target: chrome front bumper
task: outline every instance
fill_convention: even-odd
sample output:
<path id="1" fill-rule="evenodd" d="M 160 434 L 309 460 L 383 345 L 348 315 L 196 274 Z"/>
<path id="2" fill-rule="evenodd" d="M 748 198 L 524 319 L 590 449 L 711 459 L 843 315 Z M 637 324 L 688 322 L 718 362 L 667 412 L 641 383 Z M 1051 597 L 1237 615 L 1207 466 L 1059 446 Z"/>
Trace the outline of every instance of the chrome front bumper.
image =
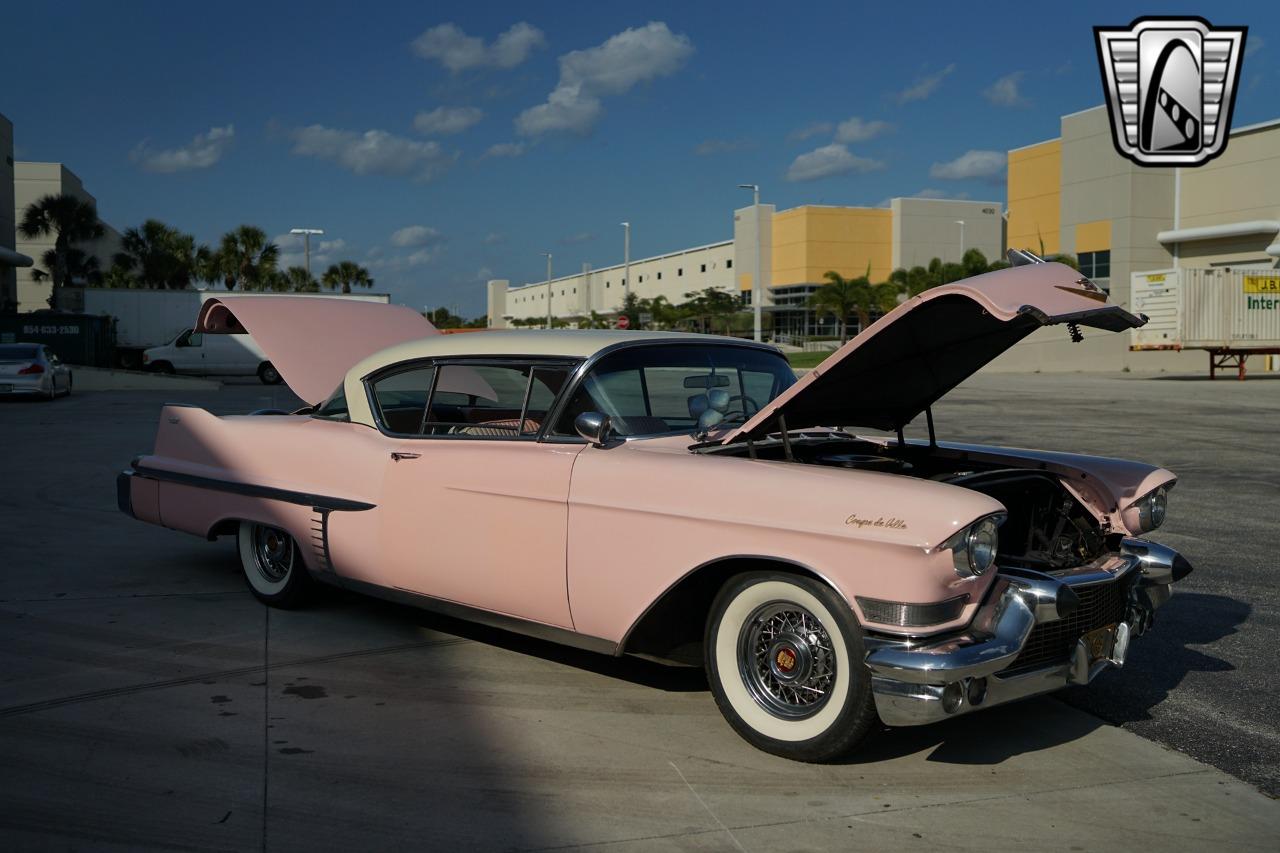
<path id="1" fill-rule="evenodd" d="M 1145 540 L 1125 539 L 1119 552 L 1077 569 L 1050 574 L 1021 569 L 1002 568 L 969 627 L 959 632 L 924 640 L 868 639 L 867 665 L 872 675 L 872 689 L 881 721 L 892 726 L 920 725 L 1076 684 L 1087 684 L 1106 668 L 1123 666 L 1131 639 L 1144 633 L 1151 625 L 1154 611 L 1171 597 L 1172 583 L 1191 573 L 1190 563 L 1170 548 Z M 1036 627 L 1070 619 L 1082 597 L 1111 584 L 1120 585 L 1107 592 L 1124 592 L 1123 615 L 1112 625 L 1083 625 L 1067 659 L 1026 666 L 1019 662 Z"/>

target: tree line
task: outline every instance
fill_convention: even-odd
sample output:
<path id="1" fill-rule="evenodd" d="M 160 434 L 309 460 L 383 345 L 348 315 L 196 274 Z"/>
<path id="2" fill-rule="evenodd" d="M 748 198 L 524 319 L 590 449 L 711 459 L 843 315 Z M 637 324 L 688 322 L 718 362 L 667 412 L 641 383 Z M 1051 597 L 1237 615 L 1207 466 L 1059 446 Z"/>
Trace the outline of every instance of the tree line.
<path id="1" fill-rule="evenodd" d="M 870 264 L 862 276 L 848 278 L 834 270 L 824 273 L 827 283 L 811 294 L 808 306 L 823 316 L 835 317 L 841 342 L 848 340 L 848 318 L 857 317 L 859 331 L 866 328 L 874 317 L 892 311 L 901 301 L 917 296 L 928 289 L 1010 266 L 1006 260 L 989 261 L 981 250 L 974 248 L 966 251 L 960 262 L 945 262 L 935 256 L 928 265 L 894 269 L 885 282 L 873 283 L 870 277 Z M 1046 259 L 1079 269 L 1076 259 L 1068 255 L 1052 255 Z"/>
<path id="2" fill-rule="evenodd" d="M 61 288 L 77 283 L 114 288 L 186 289 L 200 282 L 222 285 L 227 290 L 270 292 L 319 292 L 321 288 L 349 293 L 355 288 L 372 288 L 374 281 L 367 269 L 348 259 L 330 265 L 318 280 L 300 265 L 279 269 L 280 249 L 261 228 L 244 224 L 223 235 L 215 247 L 198 243 L 193 236 L 152 218 L 123 233 L 120 248 L 105 271 L 97 257 L 86 252 L 81 245 L 101 238 L 106 233 L 93 204 L 70 194 L 45 196 L 28 206 L 17 229 L 25 239 L 54 238 L 54 245 L 39 258 L 43 268 L 32 271 L 36 280 L 52 280 L 51 307 L 59 308 Z"/>

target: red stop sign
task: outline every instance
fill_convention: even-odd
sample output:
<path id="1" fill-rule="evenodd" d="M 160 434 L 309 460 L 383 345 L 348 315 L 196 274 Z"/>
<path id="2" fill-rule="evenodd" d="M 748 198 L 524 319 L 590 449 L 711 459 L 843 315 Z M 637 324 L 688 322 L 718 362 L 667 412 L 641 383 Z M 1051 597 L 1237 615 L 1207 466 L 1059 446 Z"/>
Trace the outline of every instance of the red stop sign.
<path id="1" fill-rule="evenodd" d="M 628 316 L 623 315 L 618 317 L 616 324 L 616 328 L 624 330 L 629 328 L 630 324 Z"/>

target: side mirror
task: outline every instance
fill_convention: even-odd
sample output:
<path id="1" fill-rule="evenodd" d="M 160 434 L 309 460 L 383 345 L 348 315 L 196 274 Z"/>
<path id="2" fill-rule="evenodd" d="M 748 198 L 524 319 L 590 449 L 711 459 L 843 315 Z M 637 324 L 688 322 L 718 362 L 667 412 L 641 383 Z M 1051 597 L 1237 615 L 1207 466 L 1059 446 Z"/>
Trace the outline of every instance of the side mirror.
<path id="1" fill-rule="evenodd" d="M 575 419 L 574 424 L 575 432 L 595 447 L 603 447 L 607 441 L 611 432 L 611 422 L 609 416 L 601 413 L 592 411 L 579 414 Z"/>

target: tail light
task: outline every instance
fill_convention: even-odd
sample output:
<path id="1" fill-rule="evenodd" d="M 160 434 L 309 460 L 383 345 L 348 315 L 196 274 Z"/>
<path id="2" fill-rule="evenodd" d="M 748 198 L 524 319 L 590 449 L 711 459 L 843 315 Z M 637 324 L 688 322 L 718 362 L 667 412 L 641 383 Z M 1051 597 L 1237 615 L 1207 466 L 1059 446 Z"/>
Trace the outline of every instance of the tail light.
<path id="1" fill-rule="evenodd" d="M 35 375 L 44 373 L 44 368 L 41 364 L 33 363 L 19 370 L 17 375 Z"/>

